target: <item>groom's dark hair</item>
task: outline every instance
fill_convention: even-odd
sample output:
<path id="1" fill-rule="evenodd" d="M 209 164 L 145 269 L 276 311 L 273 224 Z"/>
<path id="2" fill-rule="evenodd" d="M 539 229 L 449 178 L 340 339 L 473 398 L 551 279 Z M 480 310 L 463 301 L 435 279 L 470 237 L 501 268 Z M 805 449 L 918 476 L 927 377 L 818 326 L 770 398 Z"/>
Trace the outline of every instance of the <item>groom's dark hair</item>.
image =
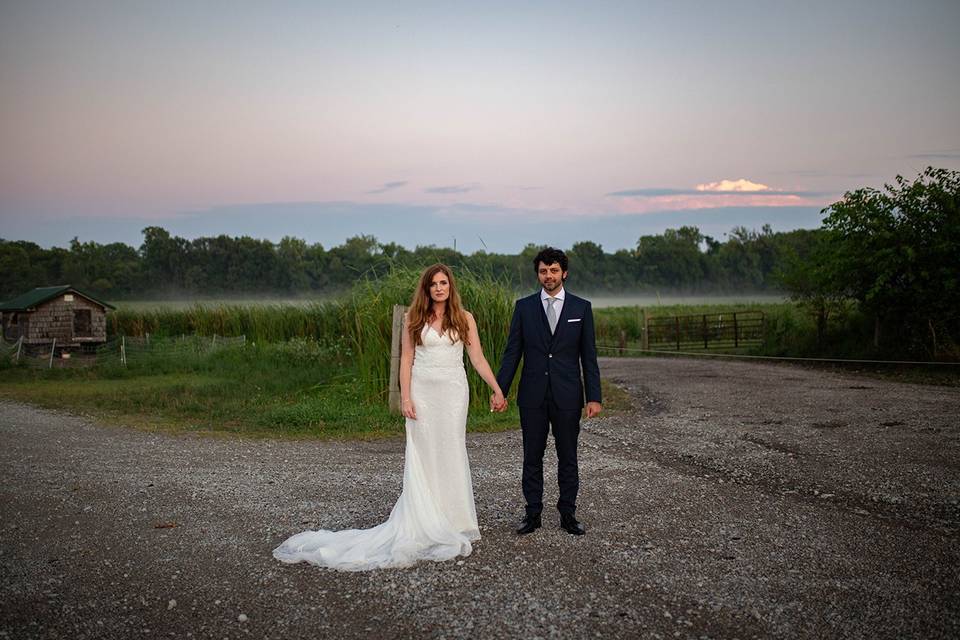
<path id="1" fill-rule="evenodd" d="M 563 251 L 552 247 L 546 247 L 539 252 L 533 260 L 533 266 L 535 273 L 539 272 L 539 265 L 541 262 L 548 266 L 555 263 L 559 264 L 563 272 L 568 272 L 568 258 Z"/>

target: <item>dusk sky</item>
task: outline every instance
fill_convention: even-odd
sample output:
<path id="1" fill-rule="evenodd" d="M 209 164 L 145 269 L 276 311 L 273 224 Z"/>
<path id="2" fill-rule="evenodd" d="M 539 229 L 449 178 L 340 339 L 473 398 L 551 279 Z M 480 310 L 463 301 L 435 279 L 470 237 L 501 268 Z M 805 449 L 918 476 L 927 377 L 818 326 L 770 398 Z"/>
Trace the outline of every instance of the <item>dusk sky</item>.
<path id="1" fill-rule="evenodd" d="M 737 224 L 781 230 L 819 226 L 819 210 L 851 189 L 888 183 L 898 174 L 913 178 L 928 165 L 960 170 L 960 1 L 869 0 L 790 2 L 452 2 L 418 3 L 230 2 L 29 0 L 0 2 L 0 238 L 64 246 L 73 238 L 140 245 L 142 228 L 156 223 L 179 235 L 249 235 L 277 240 L 288 234 L 330 247 L 359 232 L 407 245 L 430 244 L 516 253 L 527 243 L 552 243 L 566 249 L 579 240 L 596 240 L 608 251 L 634 247 L 639 236 L 690 223 L 719 238 Z"/>

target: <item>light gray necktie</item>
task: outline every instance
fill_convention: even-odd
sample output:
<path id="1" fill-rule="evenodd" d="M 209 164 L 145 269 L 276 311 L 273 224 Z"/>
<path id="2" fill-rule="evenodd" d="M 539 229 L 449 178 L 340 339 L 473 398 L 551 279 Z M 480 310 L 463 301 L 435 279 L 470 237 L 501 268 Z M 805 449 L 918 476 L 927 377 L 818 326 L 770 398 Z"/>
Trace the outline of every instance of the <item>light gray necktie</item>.
<path id="1" fill-rule="evenodd" d="M 554 306 L 556 299 L 553 297 L 547 297 L 547 308 L 546 313 L 551 333 L 552 334 L 554 333 L 557 325 L 557 315 Z"/>

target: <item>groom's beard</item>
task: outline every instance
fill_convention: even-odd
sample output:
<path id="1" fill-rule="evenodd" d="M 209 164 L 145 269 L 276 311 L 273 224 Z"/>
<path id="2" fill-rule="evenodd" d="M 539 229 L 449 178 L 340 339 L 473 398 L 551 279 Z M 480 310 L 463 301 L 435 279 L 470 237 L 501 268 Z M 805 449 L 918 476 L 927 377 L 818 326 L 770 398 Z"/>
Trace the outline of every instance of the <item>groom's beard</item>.
<path id="1" fill-rule="evenodd" d="M 549 293 L 556 291 L 561 287 L 563 283 L 562 279 L 551 282 L 547 281 L 542 283 L 543 288 Z"/>

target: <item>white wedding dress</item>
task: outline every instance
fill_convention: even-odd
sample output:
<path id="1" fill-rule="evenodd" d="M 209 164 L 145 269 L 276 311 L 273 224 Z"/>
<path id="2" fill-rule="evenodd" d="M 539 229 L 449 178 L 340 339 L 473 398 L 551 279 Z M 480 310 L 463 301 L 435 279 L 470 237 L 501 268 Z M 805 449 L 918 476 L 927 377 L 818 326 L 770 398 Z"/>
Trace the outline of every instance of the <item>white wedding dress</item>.
<path id="1" fill-rule="evenodd" d="M 442 561 L 472 553 L 472 542 L 480 538 L 475 508 L 469 464 L 465 444 L 465 429 L 469 394 L 463 362 L 463 344 L 458 340 L 453 343 L 428 325 L 424 327 L 421 345 L 416 346 L 411 383 L 411 397 L 418 419 L 406 421 L 406 445 L 402 492 L 386 521 L 370 529 L 304 531 L 289 538 L 273 551 L 274 558 L 287 563 L 305 562 L 340 570 L 357 571 L 381 568 L 409 567 L 419 560 Z"/>

